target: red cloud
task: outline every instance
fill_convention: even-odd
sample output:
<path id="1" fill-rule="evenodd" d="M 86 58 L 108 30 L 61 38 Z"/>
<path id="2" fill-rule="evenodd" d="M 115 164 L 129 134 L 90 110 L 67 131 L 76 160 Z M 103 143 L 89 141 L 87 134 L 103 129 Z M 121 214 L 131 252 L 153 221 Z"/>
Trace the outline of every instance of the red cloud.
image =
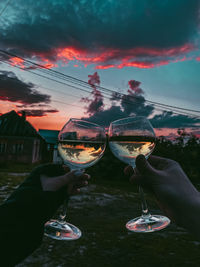
<path id="1" fill-rule="evenodd" d="M 171 58 L 172 61 L 176 56 L 183 55 L 192 51 L 196 48 L 191 44 L 185 44 L 185 45 L 177 47 L 168 48 L 168 49 L 153 48 L 139 47 L 127 50 L 110 48 L 111 49 L 101 49 L 101 51 L 91 53 L 85 50 L 75 48 L 71 47 L 67 47 L 62 49 L 56 49 L 54 52 L 57 59 L 64 62 L 75 61 L 73 60 L 79 61 L 85 64 L 97 64 L 96 69 L 104 69 L 113 67 L 122 68 L 126 66 L 129 66 L 141 68 L 150 68 L 170 63 L 169 59 L 165 60 L 162 58 Z M 159 61 L 155 63 L 154 61 Z M 140 59 L 145 58 L 142 60 Z"/>
<path id="2" fill-rule="evenodd" d="M 12 66 L 17 66 L 21 68 L 22 69 L 36 69 L 37 67 L 36 65 L 28 66 L 25 65 L 25 63 L 26 63 L 24 59 L 17 57 L 13 57 L 8 60 L 10 61 Z M 51 68 L 59 66 L 53 62 L 51 62 L 48 58 L 40 57 L 40 59 L 42 62 L 41 67 L 50 69 Z"/>
<path id="3" fill-rule="evenodd" d="M 60 61 L 66 64 L 71 61 L 75 61 L 75 65 L 76 67 L 78 62 L 83 63 L 85 67 L 89 64 L 96 64 L 95 69 L 120 68 L 127 67 L 148 68 L 152 68 L 158 66 L 169 64 L 171 62 L 176 62 L 190 59 L 192 58 L 186 58 L 185 55 L 192 51 L 196 50 L 195 49 L 194 45 L 189 43 L 182 46 L 176 47 L 164 48 L 160 48 L 138 47 L 130 49 L 108 48 L 101 48 L 100 50 L 93 52 L 73 47 L 57 48 L 53 50 L 48 54 L 39 54 L 35 55 L 42 63 L 43 68 L 50 68 L 57 67 L 56 61 Z M 25 68 L 23 59 L 15 57 L 9 59 L 13 65 L 17 65 L 21 67 L 21 68 Z"/>
<path id="4" fill-rule="evenodd" d="M 25 68 L 24 61 L 23 59 L 16 57 L 12 57 L 14 58 L 10 58 L 11 65 L 14 66 L 18 66 L 24 69 Z"/>

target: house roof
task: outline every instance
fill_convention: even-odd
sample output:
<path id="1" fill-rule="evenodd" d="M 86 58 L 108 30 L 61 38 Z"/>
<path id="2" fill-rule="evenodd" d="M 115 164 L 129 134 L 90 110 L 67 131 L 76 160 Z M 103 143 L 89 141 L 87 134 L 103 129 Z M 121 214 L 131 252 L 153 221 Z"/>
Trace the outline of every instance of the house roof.
<path id="1" fill-rule="evenodd" d="M 48 144 L 52 144 L 56 145 L 57 143 L 59 131 L 55 130 L 39 129 L 38 133 L 43 137 Z"/>
<path id="2" fill-rule="evenodd" d="M 41 137 L 37 132 L 35 128 L 27 121 L 26 122 L 25 114 L 21 116 L 19 115 L 13 110 L 13 111 L 6 113 L 0 116 L 0 136 L 14 136 L 33 137 L 37 137 L 41 138 Z"/>

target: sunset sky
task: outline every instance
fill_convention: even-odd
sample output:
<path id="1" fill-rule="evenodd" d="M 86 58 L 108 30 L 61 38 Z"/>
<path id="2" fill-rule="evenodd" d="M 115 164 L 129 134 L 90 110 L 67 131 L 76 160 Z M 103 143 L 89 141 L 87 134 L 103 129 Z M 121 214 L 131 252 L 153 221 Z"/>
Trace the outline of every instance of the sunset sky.
<path id="1" fill-rule="evenodd" d="M 70 117 L 85 118 L 108 127 L 110 121 L 133 115 L 143 115 L 149 117 L 158 134 L 168 135 L 177 131 L 181 127 L 200 136 L 200 112 L 191 111 L 200 109 L 200 0 L 194 0 L 139 0 L 93 0 L 17 0 L 1 0 L 0 6 L 0 113 L 8 112 L 14 109 L 18 112 L 25 110 L 29 121 L 38 129 L 55 129 L 59 130 Z M 161 106 L 155 106 L 146 100 L 157 102 L 190 110 L 177 110 L 173 113 Z M 68 75 L 87 82 L 87 84 L 77 83 L 62 74 Z M 121 95 L 114 94 L 110 91 L 102 91 L 98 85 L 120 93 Z M 42 68 L 27 62 L 26 60 L 40 64 Z M 60 73 L 54 73 L 49 70 L 54 70 Z M 185 113 L 180 115 L 175 113 Z"/>

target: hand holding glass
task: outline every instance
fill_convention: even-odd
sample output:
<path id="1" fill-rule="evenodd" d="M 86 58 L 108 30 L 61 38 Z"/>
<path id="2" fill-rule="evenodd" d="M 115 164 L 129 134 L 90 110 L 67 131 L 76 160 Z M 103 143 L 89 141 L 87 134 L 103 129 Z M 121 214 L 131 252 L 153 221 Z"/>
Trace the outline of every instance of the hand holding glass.
<path id="1" fill-rule="evenodd" d="M 122 161 L 130 165 L 135 169 L 135 159 L 139 154 L 143 154 L 147 158 L 152 152 L 155 146 L 155 134 L 153 128 L 150 123 L 149 120 L 141 116 L 136 117 L 130 117 L 118 120 L 111 123 L 109 129 L 109 145 L 111 150 L 116 157 Z M 142 214 L 141 216 L 131 220 L 126 224 L 126 228 L 131 231 L 138 232 L 152 232 L 160 230 L 166 227 L 170 222 L 170 221 L 167 217 L 159 215 L 151 215 L 147 207 L 146 201 L 144 197 L 143 188 L 139 187 L 142 205 Z"/>
<path id="2" fill-rule="evenodd" d="M 93 165 L 101 158 L 104 152 L 106 145 L 106 136 L 103 128 L 96 124 L 81 120 L 77 119 L 70 119 L 64 126 L 60 132 L 58 136 L 58 150 L 61 157 L 66 165 L 70 167 L 70 169 L 76 171 L 76 175 L 80 175 L 83 173 L 84 169 Z M 75 226 L 65 221 L 66 213 L 61 215 L 59 221 L 53 220 L 50 221 L 45 224 L 45 234 L 50 237 L 59 240 L 73 240 L 77 239 L 81 237 L 81 231 Z"/>

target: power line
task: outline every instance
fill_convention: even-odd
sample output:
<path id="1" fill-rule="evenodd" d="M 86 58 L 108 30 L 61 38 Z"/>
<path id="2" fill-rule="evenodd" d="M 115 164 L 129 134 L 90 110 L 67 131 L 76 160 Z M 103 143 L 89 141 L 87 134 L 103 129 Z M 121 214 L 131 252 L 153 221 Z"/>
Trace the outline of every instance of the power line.
<path id="1" fill-rule="evenodd" d="M 52 102 L 55 102 L 67 105 L 74 106 L 79 108 L 83 108 L 77 105 L 65 102 L 58 100 L 52 100 Z"/>
<path id="2" fill-rule="evenodd" d="M 15 65 L 10 64 L 12 63 L 7 63 L 2 60 L 0 60 L 0 61 L 13 67 L 17 68 L 21 70 L 27 71 L 38 76 L 42 77 L 55 82 L 60 83 L 60 84 L 69 86 L 75 89 L 76 89 L 89 93 L 91 93 L 91 91 L 88 91 L 81 88 L 77 88 L 77 87 L 70 84 L 68 84 L 58 80 L 56 80 L 52 78 L 47 77 L 41 74 L 35 73 L 35 72 L 28 69 L 24 69 L 19 67 Z"/>
<path id="3" fill-rule="evenodd" d="M 83 83 L 87 85 L 85 86 L 83 86 L 88 88 L 88 83 L 79 79 L 73 77 L 59 72 L 54 70 L 48 69 L 48 68 L 36 63 L 29 60 L 27 60 L 21 57 L 19 57 L 11 53 L 5 52 L 7 51 L 0 50 L 2 53 L 2 51 L 6 53 L 8 55 L 15 57 L 17 57 L 30 64 L 37 66 L 42 72 L 42 70 L 44 71 L 45 70 L 54 74 L 54 76 L 56 75 L 60 75 L 55 77 L 59 78 L 59 76 L 63 76 L 63 78 L 71 79 L 70 80 L 70 82 L 74 83 L 78 83 L 80 85 L 81 85 L 80 83 Z M 187 109 L 181 107 L 177 107 L 170 105 L 164 104 L 157 102 L 152 101 L 145 99 L 146 102 L 149 103 L 156 105 L 168 107 L 177 109 L 200 113 L 200 111 L 197 110 Z M 119 95 L 126 96 L 125 94 L 119 93 L 115 91 L 104 87 L 98 86 L 96 86 L 97 88 L 102 89 L 105 91 L 110 91 L 108 92 L 116 93 Z M 141 100 L 141 98 L 137 96 L 134 96 L 134 98 L 139 98 L 137 99 Z M 67 81 L 69 81 L 68 79 Z"/>
<path id="4" fill-rule="evenodd" d="M 85 90 L 75 86 L 67 84 L 67 83 L 53 79 L 40 74 L 34 72 L 28 69 L 23 69 L 15 65 L 14 66 L 10 63 L 5 63 L 7 62 L 1 61 L 4 63 L 12 66 L 22 70 L 25 70 L 34 74 L 52 81 L 57 82 L 63 85 L 67 85 L 72 87 L 78 90 L 84 90 L 85 92 L 89 92 Z M 162 109 L 154 106 L 154 109 L 160 111 L 164 111 L 173 112 L 175 114 L 180 115 L 184 115 L 191 116 L 195 118 L 199 118 L 199 116 L 196 116 L 196 115 L 184 112 L 177 112 L 169 108 Z M 125 101 L 124 102 L 124 103 L 132 105 L 133 103 Z M 134 104 L 138 104 L 138 105 L 142 103 L 135 103 L 134 101 Z M 105 97 L 109 99 L 111 98 Z M 78 107 L 80 107 L 79 105 Z"/>
<path id="5" fill-rule="evenodd" d="M 45 89 L 49 91 L 51 91 L 65 95 L 77 98 L 81 97 L 80 96 L 71 94 L 64 92 L 60 91 L 50 88 L 45 87 L 41 85 L 36 85 L 40 88 L 41 88 Z M 22 70 L 20 67 L 11 65 L 12 64 L 3 61 L 3 62 L 0 60 L 2 63 L 15 67 L 21 70 Z M 40 75 L 31 71 L 28 71 L 31 73 L 36 75 Z M 44 78 L 46 78 L 45 76 Z"/>
<path id="6" fill-rule="evenodd" d="M 175 108 L 176 109 L 177 107 L 172 106 L 159 103 L 151 101 L 148 102 L 150 102 L 154 105 L 158 105 L 160 107 L 165 106 L 165 109 L 162 109 L 154 106 L 154 107 L 156 110 L 167 111 L 173 112 L 174 114 L 192 116 L 198 118 L 196 115 L 188 113 L 181 111 L 179 111 L 179 113 L 171 109 L 171 107 Z M 69 86 L 78 90 L 81 90 L 88 93 L 91 93 L 91 91 L 88 91 L 82 88 L 69 84 L 68 84 L 65 82 L 59 81 L 34 72 L 27 68 L 24 69 L 14 65 L 14 67 L 24 70 L 25 70 L 34 74 L 52 81 L 60 83 L 60 84 Z M 56 73 L 61 74 L 68 77 L 68 75 L 65 75 L 56 71 L 53 71 L 54 75 L 53 76 L 57 78 L 62 80 L 66 80 L 64 76 L 64 79 L 59 77 L 60 76 L 56 75 L 55 74 Z M 121 94 L 117 92 L 106 88 L 107 91 L 110 91 L 118 94 L 119 95 L 126 96 L 125 94 Z M 141 102 L 141 97 L 140 100 L 138 97 L 132 96 L 135 100 L 139 100 L 140 102 L 140 103 L 135 103 L 134 101 L 134 104 L 140 104 Z M 1 60 L 3 63 L 13 66 L 13 64 L 8 62 L 8 63 L 4 62 L 6 61 Z M 91 87 L 87 84 L 87 86 L 84 85 L 84 87 L 91 90 Z M 125 101 L 123 102 L 127 104 L 133 105 L 133 103 Z M 48 72 L 45 72 L 45 74 L 49 74 L 47 73 L 53 70 L 46 69 Z M 79 79 L 74 78 L 70 76 L 72 80 L 73 79 L 77 80 Z M 200 112 L 198 111 L 194 110 L 190 110 L 194 112 Z M 38 64 L 36 64 L 38 63 L 34 63 L 32 64 L 37 65 L 42 66 Z M 83 86 L 80 82 L 80 85 L 78 82 L 79 86 Z M 111 94 L 110 97 L 105 97 L 109 99 L 111 98 Z M 28 60 L 25 60 L 25 64 L 26 62 Z M 181 108 L 180 108 L 182 110 L 186 110 Z M 145 99 L 143 100 L 147 102 Z M 73 84 L 73 81 L 69 81 L 72 82 Z M 82 81 L 85 83 L 87 83 L 86 82 Z M 42 70 L 40 69 L 39 69 L 40 71 Z M 119 99 L 121 99 L 120 96 Z M 101 88 L 103 87 L 98 87 Z M 0 51 L 1 53 L 1 49 Z M 30 64 L 29 62 L 28 64 Z M 80 79 L 79 81 L 81 81 Z"/>
<path id="7" fill-rule="evenodd" d="M 25 69 L 25 70 L 41 77 L 45 78 L 49 80 L 49 79 L 55 82 L 57 82 L 63 85 L 67 85 L 72 87 L 78 90 L 82 90 L 80 88 L 72 85 L 67 84 L 64 82 L 59 81 L 45 76 L 34 72 L 28 69 Z M 180 112 L 179 110 L 179 113 L 169 108 L 162 109 L 154 106 L 154 109 L 161 111 L 167 111 L 175 113 L 173 114 L 182 115 L 192 116 L 194 117 L 194 114 L 187 113 L 185 112 Z M 124 102 L 124 103 L 132 105 L 133 103 L 125 101 Z M 11 63 L 7 63 L 3 62 L 3 63 L 8 64 L 12 66 L 12 64 Z M 21 69 L 21 68 L 15 65 L 13 66 L 16 67 L 16 68 Z M 138 105 L 141 103 L 135 103 L 134 101 L 134 104 L 138 104 Z M 195 116 L 197 119 L 198 117 L 195 114 Z M 23 68 L 22 70 L 24 70 Z M 108 98 L 107 96 L 106 98 Z"/>
<path id="8" fill-rule="evenodd" d="M 82 108 L 84 107 L 80 107 L 80 104 L 79 106 L 77 105 L 66 102 L 60 101 L 61 100 L 56 100 L 52 99 L 52 102 L 56 102 L 61 103 L 67 105 L 74 106 L 77 107 Z M 46 88 L 44 89 L 48 89 L 48 90 L 57 92 L 57 91 L 52 89 Z M 46 78 L 47 77 L 34 73 L 35 74 Z M 9 63 L 3 62 L 4 63 L 10 65 Z M 16 66 L 13 67 L 15 67 L 20 69 L 22 69 Z M 32 71 L 31 73 L 33 73 Z M 68 95 L 67 93 L 66 95 Z M 71 96 L 73 96 L 72 94 Z"/>
<path id="9" fill-rule="evenodd" d="M 59 76 L 63 78 L 67 78 L 69 80 L 66 80 L 83 86 L 84 83 L 84 87 L 88 88 L 88 83 L 80 79 L 78 79 L 69 75 L 64 74 L 59 72 L 55 70 L 50 69 L 42 65 L 31 61 L 24 58 L 8 52 L 0 49 L 0 53 L 1 52 L 10 56 L 19 58 L 28 63 L 37 67 L 41 70 L 46 70 L 47 72 L 51 72 L 52 75 L 53 73 L 55 77 L 59 78 Z M 151 104 L 156 105 L 172 108 L 188 111 L 198 113 L 200 113 L 200 111 L 181 107 L 174 106 L 166 104 L 161 103 L 159 102 L 151 101 L 147 99 L 145 99 L 146 102 Z M 126 94 L 120 93 L 116 92 L 118 91 L 113 90 L 100 86 L 97 85 L 96 88 L 98 88 L 100 90 L 106 91 L 112 93 L 117 93 L 117 94 L 122 96 L 126 96 Z M 141 100 L 140 97 L 135 95 L 134 98 L 139 98 L 137 99 Z M 56 75 L 58 76 L 55 76 Z"/>

